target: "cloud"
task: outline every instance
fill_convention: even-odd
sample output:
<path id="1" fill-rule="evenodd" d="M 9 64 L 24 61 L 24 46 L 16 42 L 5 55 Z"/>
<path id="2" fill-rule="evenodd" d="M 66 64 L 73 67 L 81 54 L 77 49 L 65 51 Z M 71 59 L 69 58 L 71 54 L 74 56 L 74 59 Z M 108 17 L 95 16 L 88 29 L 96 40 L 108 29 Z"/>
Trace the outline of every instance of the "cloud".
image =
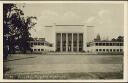
<path id="1" fill-rule="evenodd" d="M 86 23 L 90 23 L 96 19 L 96 17 L 92 16 L 93 17 L 89 17 L 86 22 Z"/>
<path id="2" fill-rule="evenodd" d="M 84 23 L 89 24 L 103 24 L 105 21 L 108 22 L 108 15 L 110 13 L 106 10 L 101 10 L 97 12 L 98 13 L 94 15 L 87 18 L 88 19 L 84 21 Z"/>
<path id="3" fill-rule="evenodd" d="M 78 17 L 79 16 L 75 13 L 70 11 L 71 12 L 65 12 L 63 15 L 64 18 L 69 19 L 77 19 Z"/>
<path id="4" fill-rule="evenodd" d="M 109 12 L 106 10 L 101 10 L 98 12 L 98 16 L 102 18 L 103 17 Z"/>
<path id="5" fill-rule="evenodd" d="M 42 11 L 42 12 L 38 18 L 37 24 L 33 30 L 32 29 L 33 36 L 37 34 L 35 33 L 41 33 L 37 36 L 42 36 L 44 30 L 44 26 L 49 25 L 53 25 L 54 23 L 59 24 L 79 24 L 80 22 L 80 16 L 75 13 L 71 11 L 70 11 L 63 13 L 59 13 L 55 11 L 47 10 L 46 10 Z"/>
<path id="6" fill-rule="evenodd" d="M 60 16 L 57 23 L 64 24 L 72 24 L 75 23 L 73 24 L 79 23 L 80 19 L 80 16 L 75 13 L 71 11 L 67 11 L 69 12 L 66 12 L 60 15 Z"/>
<path id="7" fill-rule="evenodd" d="M 42 10 L 41 16 L 40 14 L 39 21 L 38 22 L 43 25 L 48 24 L 50 24 L 56 22 L 56 21 L 59 16 L 60 15 L 56 12 L 49 10 L 44 10 L 43 12 Z"/>

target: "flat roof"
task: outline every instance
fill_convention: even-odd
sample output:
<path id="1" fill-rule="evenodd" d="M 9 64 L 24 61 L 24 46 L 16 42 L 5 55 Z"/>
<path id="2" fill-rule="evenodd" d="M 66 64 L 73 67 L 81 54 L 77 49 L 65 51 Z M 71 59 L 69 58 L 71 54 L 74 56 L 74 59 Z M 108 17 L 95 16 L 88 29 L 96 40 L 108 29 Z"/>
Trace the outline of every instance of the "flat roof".
<path id="1" fill-rule="evenodd" d="M 54 27 L 52 26 L 43 26 L 46 27 Z"/>
<path id="2" fill-rule="evenodd" d="M 123 44 L 123 41 L 94 41 L 95 43 L 99 42 L 97 43 L 104 43 L 108 42 L 113 43 L 121 43 L 122 42 Z"/>
<path id="3" fill-rule="evenodd" d="M 52 25 L 47 25 L 43 27 L 47 27 L 60 26 L 86 26 L 83 24 L 56 24 Z"/>
<path id="4" fill-rule="evenodd" d="M 54 25 L 57 26 L 85 26 L 83 25 L 62 25 L 58 24 L 60 25 Z"/>

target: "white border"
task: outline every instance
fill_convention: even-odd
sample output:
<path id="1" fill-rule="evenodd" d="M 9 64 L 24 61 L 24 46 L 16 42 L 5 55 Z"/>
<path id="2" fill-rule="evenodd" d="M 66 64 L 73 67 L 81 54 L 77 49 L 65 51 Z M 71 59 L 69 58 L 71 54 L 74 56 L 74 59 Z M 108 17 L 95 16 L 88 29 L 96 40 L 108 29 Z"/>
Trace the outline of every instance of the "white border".
<path id="1" fill-rule="evenodd" d="M 128 83 L 128 3 L 127 1 L 124 5 L 124 50 L 125 48 L 124 55 L 124 81 L 125 79 Z"/>
<path id="2" fill-rule="evenodd" d="M 3 12 L 2 14 L 3 10 L 3 8 L 2 10 L 3 6 L 0 2 L 0 12 L 1 10 L 0 17 L 0 56 L 1 54 L 0 59 L 0 81 L 1 81 L 3 74 Z"/>
<path id="3" fill-rule="evenodd" d="M 105 3 L 110 4 L 124 4 L 124 37 L 125 35 L 124 40 L 124 79 L 122 80 L 4 80 L 3 77 L 3 56 L 0 56 L 0 67 L 1 65 L 0 70 L 0 81 L 3 82 L 127 82 L 128 80 L 128 73 L 127 75 L 128 70 L 128 66 L 127 61 L 128 63 L 127 59 L 128 60 L 127 52 L 128 46 L 127 41 L 128 43 L 128 35 L 127 37 L 128 31 L 127 27 L 128 25 L 128 19 L 127 21 L 128 17 L 128 2 L 126 1 L 76 1 L 78 2 L 74 1 L 0 1 L 0 11 L 3 12 L 3 3 L 82 3 L 80 4 L 85 3 L 98 3 L 107 4 Z M 3 36 L 2 38 L 3 32 L 3 15 L 4 14 L 0 13 L 0 40 L 1 38 L 0 43 L 0 48 L 1 46 L 0 51 L 0 55 L 3 55 L 3 47 L 2 49 L 3 45 Z"/>

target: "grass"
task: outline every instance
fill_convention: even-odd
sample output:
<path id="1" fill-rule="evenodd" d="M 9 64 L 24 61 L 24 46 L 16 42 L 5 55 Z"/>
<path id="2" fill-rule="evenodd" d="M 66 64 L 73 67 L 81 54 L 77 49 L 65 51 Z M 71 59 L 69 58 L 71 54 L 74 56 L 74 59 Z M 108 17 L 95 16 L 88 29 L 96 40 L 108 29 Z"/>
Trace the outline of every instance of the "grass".
<path id="1" fill-rule="evenodd" d="M 75 80 L 79 80 L 92 79 L 92 80 L 95 79 L 93 80 L 98 79 L 123 79 L 123 73 L 121 72 L 85 72 L 87 73 L 83 72 L 79 72 L 81 73 L 50 73 L 46 74 L 38 73 L 12 73 L 14 74 L 10 73 L 4 75 L 4 79 L 18 79 L 22 80 L 21 79 L 25 80 L 29 79 L 30 80 L 40 80 L 38 79 L 45 80 L 50 80 L 48 79 L 55 80 L 70 80 L 68 79 L 72 80 L 71 79 Z"/>
<path id="2" fill-rule="evenodd" d="M 20 54 L 22 55 L 13 55 L 9 56 L 7 61 L 4 61 L 4 68 L 3 74 L 4 72 L 3 78 L 6 79 L 12 79 L 35 80 L 72 80 L 70 79 L 77 80 L 81 80 L 92 79 L 90 80 L 97 79 L 123 79 L 123 56 L 121 55 L 117 55 L 113 56 L 109 55 L 99 55 L 101 56 L 93 55 L 87 55 L 83 56 L 77 55 L 44 55 L 46 56 L 34 54 L 32 55 Z M 46 72 L 48 73 L 45 73 Z M 52 72 L 54 73 L 51 73 Z"/>

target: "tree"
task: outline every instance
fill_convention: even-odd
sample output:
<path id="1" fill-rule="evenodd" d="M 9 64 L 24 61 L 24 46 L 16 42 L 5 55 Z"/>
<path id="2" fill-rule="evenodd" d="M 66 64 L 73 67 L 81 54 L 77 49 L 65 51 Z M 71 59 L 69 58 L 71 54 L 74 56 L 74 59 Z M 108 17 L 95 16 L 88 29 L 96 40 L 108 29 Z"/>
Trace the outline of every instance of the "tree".
<path id="1" fill-rule="evenodd" d="M 116 38 L 114 38 L 110 41 L 122 42 L 124 41 L 124 37 L 123 36 L 119 36 Z"/>
<path id="2" fill-rule="evenodd" d="M 122 36 L 118 36 L 117 41 L 119 42 L 123 42 L 124 41 L 124 37 Z"/>
<path id="3" fill-rule="evenodd" d="M 16 49 L 15 47 L 18 46 L 20 51 L 24 52 L 24 53 L 31 48 L 30 47 L 30 46 L 28 42 L 27 42 L 30 38 L 29 28 L 30 29 L 37 23 L 32 21 L 38 18 L 32 16 L 28 17 L 24 17 L 24 15 L 23 11 L 16 6 L 16 4 L 12 4 L 10 3 L 8 4 L 4 4 L 3 7 L 3 30 L 4 34 L 3 32 L 4 43 L 4 47 L 6 50 L 7 45 L 9 49 L 8 52 L 11 53 L 15 53 Z"/>

